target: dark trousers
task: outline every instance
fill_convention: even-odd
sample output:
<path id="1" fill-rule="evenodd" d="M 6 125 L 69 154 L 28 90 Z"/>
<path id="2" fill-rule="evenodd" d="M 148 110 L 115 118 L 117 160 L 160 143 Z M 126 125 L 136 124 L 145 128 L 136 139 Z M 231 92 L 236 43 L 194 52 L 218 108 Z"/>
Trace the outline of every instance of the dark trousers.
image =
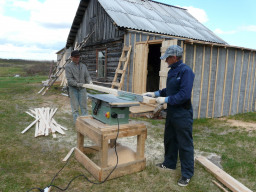
<path id="1" fill-rule="evenodd" d="M 194 150 L 192 133 L 193 117 L 193 112 L 192 107 L 189 109 L 185 109 L 181 107 L 175 108 L 168 106 L 166 120 L 164 136 L 165 158 L 163 164 L 167 167 L 174 169 L 176 168 L 177 161 L 178 155 L 181 163 L 181 173 L 183 177 L 190 178 L 194 175 Z"/>

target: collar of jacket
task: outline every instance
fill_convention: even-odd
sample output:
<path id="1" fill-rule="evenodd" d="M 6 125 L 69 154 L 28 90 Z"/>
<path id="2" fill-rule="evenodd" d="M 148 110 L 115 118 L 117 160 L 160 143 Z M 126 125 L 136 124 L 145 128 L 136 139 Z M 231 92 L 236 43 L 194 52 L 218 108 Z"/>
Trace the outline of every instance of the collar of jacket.
<path id="1" fill-rule="evenodd" d="M 168 67 L 172 69 L 174 69 L 178 67 L 181 63 L 183 63 L 182 59 L 181 61 L 180 59 L 179 61 L 169 66 Z"/>

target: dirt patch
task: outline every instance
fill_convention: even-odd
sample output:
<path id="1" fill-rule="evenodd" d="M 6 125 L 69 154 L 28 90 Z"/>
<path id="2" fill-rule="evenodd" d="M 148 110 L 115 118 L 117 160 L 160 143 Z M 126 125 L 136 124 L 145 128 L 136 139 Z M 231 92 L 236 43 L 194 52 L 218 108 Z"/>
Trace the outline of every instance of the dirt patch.
<path id="1" fill-rule="evenodd" d="M 220 120 L 222 120 L 226 121 L 227 124 L 229 124 L 229 126 L 242 128 L 246 130 L 247 131 L 251 131 L 256 130 L 256 123 L 246 122 L 238 120 L 228 119 L 224 118 L 220 118 Z"/>

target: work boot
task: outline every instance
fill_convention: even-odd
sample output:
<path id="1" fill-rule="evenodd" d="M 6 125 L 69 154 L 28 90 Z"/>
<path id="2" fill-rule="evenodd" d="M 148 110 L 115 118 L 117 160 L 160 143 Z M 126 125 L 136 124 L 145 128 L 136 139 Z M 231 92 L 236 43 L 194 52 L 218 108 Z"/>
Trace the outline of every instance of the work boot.
<path id="1" fill-rule="evenodd" d="M 178 185 L 184 187 L 188 185 L 190 181 L 190 179 L 183 177 L 181 177 L 178 182 Z"/>

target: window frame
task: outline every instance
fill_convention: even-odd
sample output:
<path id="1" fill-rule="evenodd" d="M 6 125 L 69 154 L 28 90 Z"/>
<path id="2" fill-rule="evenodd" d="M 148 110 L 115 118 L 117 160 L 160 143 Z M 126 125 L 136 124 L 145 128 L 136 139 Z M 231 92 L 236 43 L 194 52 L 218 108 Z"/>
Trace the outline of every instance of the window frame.
<path id="1" fill-rule="evenodd" d="M 102 81 L 106 81 L 107 77 L 107 48 L 104 48 L 100 49 L 96 49 L 96 76 L 97 80 Z M 98 61 L 99 52 L 103 52 L 101 51 L 105 51 L 105 58 L 104 73 L 104 77 L 99 77 L 98 74 L 99 60 Z"/>

